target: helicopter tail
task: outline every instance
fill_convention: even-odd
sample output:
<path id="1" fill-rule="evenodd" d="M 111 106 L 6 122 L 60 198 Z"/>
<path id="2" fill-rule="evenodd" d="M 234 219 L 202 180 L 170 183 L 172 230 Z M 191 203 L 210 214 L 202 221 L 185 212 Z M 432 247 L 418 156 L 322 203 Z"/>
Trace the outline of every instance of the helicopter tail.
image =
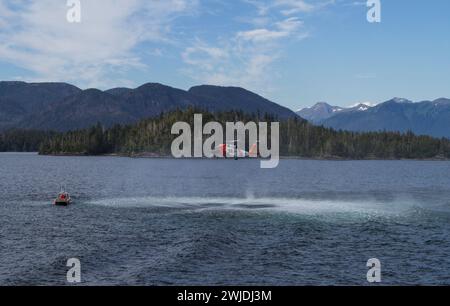
<path id="1" fill-rule="evenodd" d="M 258 157 L 258 147 L 257 143 L 256 143 L 252 145 L 249 151 L 249 157 L 255 158 Z"/>

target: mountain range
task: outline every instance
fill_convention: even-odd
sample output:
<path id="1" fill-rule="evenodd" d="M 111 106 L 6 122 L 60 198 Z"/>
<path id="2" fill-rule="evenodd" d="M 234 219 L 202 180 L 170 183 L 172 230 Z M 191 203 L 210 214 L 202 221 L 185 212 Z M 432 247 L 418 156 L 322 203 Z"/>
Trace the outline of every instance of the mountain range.
<path id="1" fill-rule="evenodd" d="M 192 107 L 196 107 L 206 111 L 218 111 L 241 110 L 246 113 L 263 114 L 268 113 L 276 116 L 281 119 L 296 117 L 294 112 L 245 89 L 237 87 L 224 87 L 204 85 L 193 87 L 186 91 L 156 83 L 148 83 L 134 89 L 128 88 L 116 88 L 103 91 L 96 89 L 81 90 L 75 86 L 64 83 L 36 83 L 14 82 L 0 82 L 0 131 L 14 128 L 27 129 L 62 131 L 74 130 L 89 127 L 99 122 L 107 127 L 117 124 L 126 124 L 133 123 L 145 118 L 155 117 L 164 112 Z"/>
<path id="2" fill-rule="evenodd" d="M 331 105 L 327 103 L 323 102 L 318 103 L 312 107 L 303 109 L 297 112 L 298 115 L 316 125 L 321 125 L 335 129 L 359 132 L 384 131 L 412 132 L 418 135 L 428 135 L 441 138 L 442 137 L 450 138 L 450 99 L 442 98 L 432 101 L 413 102 L 409 100 L 401 98 L 395 98 L 375 106 L 360 104 L 354 107 L 346 108 Z"/>
<path id="3" fill-rule="evenodd" d="M 406 99 L 395 98 L 375 106 L 360 104 L 348 108 L 331 105 L 325 102 L 318 103 L 312 107 L 303 109 L 296 113 L 243 88 L 202 85 L 183 90 L 156 83 L 148 83 L 134 89 L 128 88 L 116 88 L 107 90 L 89 89 L 83 90 L 67 83 L 29 83 L 12 81 L 14 82 L 0 82 L 0 130 L 21 129 L 65 131 L 80 129 L 92 126 L 99 122 L 106 127 L 118 124 L 131 124 L 146 118 L 156 117 L 163 113 L 178 109 L 182 110 L 193 107 L 212 112 L 235 110 L 241 110 L 246 113 L 263 114 L 268 113 L 276 116 L 280 119 L 292 118 L 298 115 L 316 125 L 321 125 L 339 130 L 345 130 L 359 132 L 382 131 L 414 132 L 415 134 L 450 138 L 450 99 L 442 98 L 432 101 L 413 102 Z"/>

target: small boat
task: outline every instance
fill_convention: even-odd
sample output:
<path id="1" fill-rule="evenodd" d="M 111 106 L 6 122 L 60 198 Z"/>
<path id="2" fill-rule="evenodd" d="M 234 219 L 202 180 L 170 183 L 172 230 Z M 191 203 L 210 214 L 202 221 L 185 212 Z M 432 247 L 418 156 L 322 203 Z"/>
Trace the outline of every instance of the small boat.
<path id="1" fill-rule="evenodd" d="M 70 196 L 62 187 L 61 190 L 57 197 L 54 201 L 54 205 L 59 206 L 66 206 L 70 205 L 72 201 Z"/>

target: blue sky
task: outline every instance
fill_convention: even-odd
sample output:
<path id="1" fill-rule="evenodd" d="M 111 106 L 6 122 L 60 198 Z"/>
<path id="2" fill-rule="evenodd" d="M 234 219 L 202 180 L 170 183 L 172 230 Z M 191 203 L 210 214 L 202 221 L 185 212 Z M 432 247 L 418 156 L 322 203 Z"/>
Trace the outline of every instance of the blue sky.
<path id="1" fill-rule="evenodd" d="M 416 101 L 450 96 L 450 0 L 382 0 L 382 20 L 378 25 L 367 22 L 366 15 L 368 9 L 364 0 L 110 0 L 81 0 L 82 23 L 68 23 L 66 0 L 0 0 L 0 80 L 64 81 L 86 88 L 134 87 L 147 82 L 158 82 L 185 89 L 197 84 L 208 84 L 245 87 L 292 109 L 297 109 L 322 101 L 344 106 L 362 102 L 378 103 L 394 97 L 404 97 Z"/>

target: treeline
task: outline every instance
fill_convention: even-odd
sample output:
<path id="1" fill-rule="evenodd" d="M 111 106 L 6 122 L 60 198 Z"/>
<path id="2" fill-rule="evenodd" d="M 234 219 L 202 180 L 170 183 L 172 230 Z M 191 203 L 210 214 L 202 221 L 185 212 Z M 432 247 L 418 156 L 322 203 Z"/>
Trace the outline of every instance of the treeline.
<path id="1" fill-rule="evenodd" d="M 426 136 L 417 136 L 411 133 L 404 134 L 391 132 L 356 133 L 334 130 L 322 127 L 314 126 L 299 118 L 293 118 L 280 123 L 280 155 L 285 156 L 311 158 L 377 159 L 415 159 L 450 158 L 450 141 L 446 139 L 437 139 Z M 161 115 L 156 118 L 144 120 L 137 124 L 124 126 L 118 125 L 108 129 L 103 128 L 100 124 L 88 129 L 60 134 L 45 138 L 40 147 L 39 154 L 77 154 L 90 155 L 113 154 L 133 155 L 143 153 L 149 153 L 162 156 L 169 156 L 171 152 L 171 143 L 176 136 L 170 134 L 173 123 L 180 121 L 188 122 L 193 126 L 194 114 L 200 110 L 189 109 L 185 111 L 176 111 Z M 277 120 L 269 115 L 247 114 L 237 111 L 210 113 L 202 111 L 204 123 L 212 121 L 216 121 L 221 123 L 241 121 L 245 122 L 252 121 L 272 122 Z"/>
<path id="2" fill-rule="evenodd" d="M 51 138 L 57 134 L 53 132 L 47 132 L 28 130 L 9 130 L 4 132 L 0 132 L 0 152 L 38 152 L 42 143 L 46 140 Z"/>
<path id="3" fill-rule="evenodd" d="M 56 135 L 43 142 L 39 150 L 40 154 L 72 154 L 95 155 L 110 154 L 114 153 L 128 155 L 138 154 L 143 152 L 152 153 L 156 155 L 167 156 L 171 154 L 171 149 L 172 141 L 177 137 L 171 134 L 172 126 L 177 122 L 186 122 L 193 126 L 194 122 L 194 114 L 202 113 L 204 123 L 212 121 L 221 122 L 235 122 L 240 121 L 247 122 L 252 120 L 269 122 L 274 121 L 273 117 L 266 115 L 257 120 L 260 116 L 257 114 L 248 115 L 240 111 L 221 112 L 214 114 L 196 109 L 190 108 L 184 111 L 178 110 L 173 112 L 162 114 L 155 118 L 147 119 L 133 125 L 117 125 L 111 128 L 106 129 L 99 124 L 86 130 L 74 131 Z"/>

